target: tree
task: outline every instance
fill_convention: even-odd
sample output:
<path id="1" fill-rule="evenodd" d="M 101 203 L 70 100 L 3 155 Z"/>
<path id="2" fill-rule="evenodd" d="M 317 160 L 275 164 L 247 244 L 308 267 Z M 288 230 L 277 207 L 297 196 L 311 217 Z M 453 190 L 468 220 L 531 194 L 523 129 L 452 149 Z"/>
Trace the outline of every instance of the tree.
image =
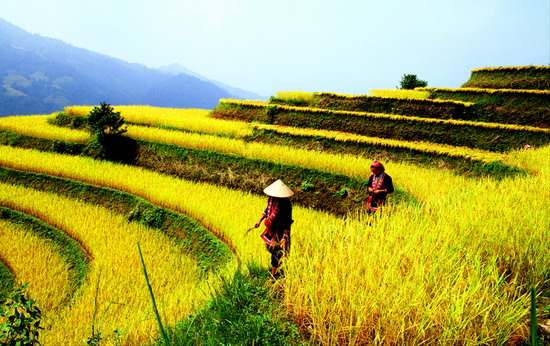
<path id="1" fill-rule="evenodd" d="M 412 74 L 404 74 L 400 82 L 400 88 L 398 89 L 413 89 L 417 87 L 426 87 L 428 84 L 428 82 L 423 80 L 419 80 L 416 75 Z"/>
<path id="2" fill-rule="evenodd" d="M 98 106 L 94 107 L 87 117 L 87 122 L 88 128 L 92 133 L 91 139 L 84 151 L 84 153 L 95 158 L 103 159 L 107 159 L 111 156 L 113 139 L 112 137 L 118 137 L 127 130 L 123 126 L 125 123 L 119 112 L 115 112 L 112 106 L 104 102 L 103 102 Z"/>
<path id="3" fill-rule="evenodd" d="M 90 130 L 93 134 L 110 134 L 119 135 L 127 131 L 122 127 L 125 123 L 119 112 L 115 112 L 113 107 L 105 102 L 101 102 L 100 106 L 94 107 L 87 117 L 88 126 Z"/>

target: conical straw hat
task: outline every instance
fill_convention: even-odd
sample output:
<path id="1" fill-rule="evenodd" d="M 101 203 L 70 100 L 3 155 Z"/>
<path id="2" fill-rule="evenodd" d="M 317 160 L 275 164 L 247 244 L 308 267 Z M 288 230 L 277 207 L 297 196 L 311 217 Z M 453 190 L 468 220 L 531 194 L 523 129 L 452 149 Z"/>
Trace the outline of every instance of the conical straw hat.
<path id="1" fill-rule="evenodd" d="M 268 195 L 269 196 L 281 198 L 285 198 L 290 197 L 294 195 L 294 193 L 283 181 L 279 179 L 273 183 L 269 186 L 264 189 L 264 193 Z"/>

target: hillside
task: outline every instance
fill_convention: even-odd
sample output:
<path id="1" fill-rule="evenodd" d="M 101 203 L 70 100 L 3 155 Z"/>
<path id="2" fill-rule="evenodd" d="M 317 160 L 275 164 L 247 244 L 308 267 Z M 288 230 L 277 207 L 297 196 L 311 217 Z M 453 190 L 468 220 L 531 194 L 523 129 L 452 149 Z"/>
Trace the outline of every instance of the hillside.
<path id="1" fill-rule="evenodd" d="M 103 101 L 113 104 L 145 104 L 162 107 L 214 108 L 220 98 L 232 97 L 239 98 L 252 95 L 237 89 L 179 71 L 175 73 L 167 73 L 162 70 L 152 69 L 139 64 L 131 63 L 70 45 L 62 41 L 29 33 L 0 18 L 0 116 L 50 113 L 61 110 L 67 105 L 94 105 Z"/>

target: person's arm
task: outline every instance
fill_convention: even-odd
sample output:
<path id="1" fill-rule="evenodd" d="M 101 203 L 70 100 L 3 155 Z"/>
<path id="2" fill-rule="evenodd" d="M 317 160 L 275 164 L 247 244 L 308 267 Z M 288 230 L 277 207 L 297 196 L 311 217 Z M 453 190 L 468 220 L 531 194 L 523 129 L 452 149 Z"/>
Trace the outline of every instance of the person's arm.
<path id="1" fill-rule="evenodd" d="M 266 209 L 259 220 L 257 222 L 254 227 L 254 228 L 258 228 L 263 220 L 268 216 L 266 214 L 267 210 L 268 209 Z"/>
<path id="2" fill-rule="evenodd" d="M 262 216 L 254 226 L 254 228 L 256 228 L 261 227 L 259 226 L 263 223 L 262 222 L 266 217 L 265 213 L 264 215 L 263 213 Z"/>

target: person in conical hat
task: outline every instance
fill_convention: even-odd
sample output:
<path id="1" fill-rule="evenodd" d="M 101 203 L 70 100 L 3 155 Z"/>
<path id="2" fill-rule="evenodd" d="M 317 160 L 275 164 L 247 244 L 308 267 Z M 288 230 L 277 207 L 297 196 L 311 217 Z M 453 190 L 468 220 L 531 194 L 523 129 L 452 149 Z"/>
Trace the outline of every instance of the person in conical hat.
<path id="1" fill-rule="evenodd" d="M 277 274 L 284 254 L 290 252 L 290 229 L 293 222 L 292 217 L 292 205 L 289 198 L 295 194 L 282 180 L 279 179 L 263 190 L 265 194 L 269 196 L 267 205 L 261 217 L 255 225 L 255 228 L 259 227 L 263 220 L 266 227 L 264 231 L 261 235 L 262 240 L 266 243 L 266 248 L 271 254 L 271 273 L 274 278 Z"/>
<path id="2" fill-rule="evenodd" d="M 394 190 L 392 179 L 389 175 L 385 173 L 385 168 L 383 164 L 378 161 L 371 162 L 370 169 L 372 174 L 369 178 L 368 184 L 367 185 L 369 196 L 365 207 L 369 213 L 374 213 L 380 206 L 384 205 L 388 194 L 393 192 Z"/>

